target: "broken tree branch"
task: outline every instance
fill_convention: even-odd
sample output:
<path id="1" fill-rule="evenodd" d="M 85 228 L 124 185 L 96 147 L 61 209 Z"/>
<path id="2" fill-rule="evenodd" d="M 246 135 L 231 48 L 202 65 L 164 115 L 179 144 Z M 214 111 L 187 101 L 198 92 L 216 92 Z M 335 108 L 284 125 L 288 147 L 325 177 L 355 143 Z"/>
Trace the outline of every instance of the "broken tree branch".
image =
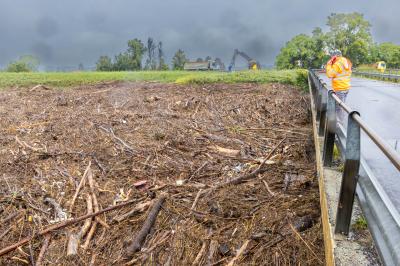
<path id="1" fill-rule="evenodd" d="M 90 169 L 91 163 L 91 161 L 89 161 L 89 163 L 82 177 L 80 182 L 72 199 L 71 202 L 69 210 L 70 214 L 71 213 L 76 199 L 79 193 L 81 188 L 84 186 L 86 178 L 87 178 L 88 173 Z"/>
<path id="2" fill-rule="evenodd" d="M 154 204 L 148 215 L 148 216 L 141 229 L 137 234 L 134 239 L 132 243 L 127 249 L 127 255 L 128 257 L 132 257 L 136 252 L 140 250 L 146 237 L 149 233 L 155 222 L 159 212 L 163 204 L 167 197 L 166 195 L 162 195 Z"/>
<path id="3" fill-rule="evenodd" d="M 124 147 L 130 152 L 133 153 L 134 151 L 135 150 L 122 139 L 115 135 L 115 134 L 112 128 L 108 129 L 102 126 L 99 126 L 99 128 L 108 133 Z"/>
<path id="4" fill-rule="evenodd" d="M 200 189 L 197 194 L 193 203 L 191 207 L 191 210 L 195 210 L 197 203 L 201 195 L 202 195 L 203 189 Z"/>
<path id="5" fill-rule="evenodd" d="M 238 251 L 236 255 L 227 265 L 228 266 L 233 266 L 235 263 L 240 257 L 244 252 L 245 251 L 247 247 L 250 242 L 250 240 L 246 240 Z"/>
<path id="6" fill-rule="evenodd" d="M 207 241 L 205 240 L 204 240 L 201 248 L 194 261 L 192 265 L 195 266 L 195 265 L 199 265 L 200 263 L 200 261 L 206 250 L 207 245 Z"/>
<path id="7" fill-rule="evenodd" d="M 146 201 L 148 202 L 141 203 L 136 206 L 130 211 L 126 213 L 116 217 L 113 220 L 120 222 L 136 214 L 137 213 L 142 212 L 152 204 L 152 201 Z"/>
<path id="8" fill-rule="evenodd" d="M 43 258 L 46 252 L 50 242 L 51 236 L 49 233 L 48 235 L 46 235 L 42 246 L 37 259 L 36 262 L 36 266 L 41 266 L 42 264 Z"/>
<path id="9" fill-rule="evenodd" d="M 84 224 L 78 234 L 71 233 L 69 237 L 69 239 L 67 247 L 67 256 L 73 256 L 78 254 L 78 248 L 80 240 L 83 238 L 90 228 L 92 220 L 91 218 L 85 220 Z M 93 212 L 93 207 L 92 198 L 90 194 L 88 194 L 86 199 L 87 205 L 87 214 L 92 214 Z"/>

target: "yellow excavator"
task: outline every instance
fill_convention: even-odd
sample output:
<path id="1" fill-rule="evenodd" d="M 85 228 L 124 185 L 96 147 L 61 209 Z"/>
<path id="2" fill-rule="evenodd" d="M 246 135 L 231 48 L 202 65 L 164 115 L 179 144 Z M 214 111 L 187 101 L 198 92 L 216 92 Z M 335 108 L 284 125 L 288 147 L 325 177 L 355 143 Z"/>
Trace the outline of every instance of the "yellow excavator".
<path id="1" fill-rule="evenodd" d="M 384 61 L 380 61 L 376 63 L 375 62 L 374 67 L 382 73 L 384 73 L 386 69 L 386 63 Z"/>
<path id="2" fill-rule="evenodd" d="M 250 57 L 245 53 L 240 51 L 237 49 L 235 49 L 234 52 L 231 62 L 228 68 L 229 73 L 230 72 L 233 71 L 235 64 L 235 63 L 237 56 L 240 56 L 247 60 L 248 64 L 248 69 L 253 70 L 260 70 L 261 68 L 261 66 L 259 62 L 255 60 Z"/>

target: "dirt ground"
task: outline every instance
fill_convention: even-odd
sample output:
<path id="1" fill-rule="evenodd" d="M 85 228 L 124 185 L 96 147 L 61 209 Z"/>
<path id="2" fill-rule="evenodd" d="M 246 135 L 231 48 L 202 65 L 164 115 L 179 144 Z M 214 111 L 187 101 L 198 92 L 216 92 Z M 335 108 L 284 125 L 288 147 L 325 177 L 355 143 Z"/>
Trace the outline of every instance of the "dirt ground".
<path id="1" fill-rule="evenodd" d="M 0 250 L 28 236 L 34 236 L 29 243 L 1 257 L 0 265 L 33 265 L 42 249 L 41 265 L 309 265 L 322 265 L 324 261 L 322 230 L 320 219 L 318 186 L 316 177 L 308 96 L 294 87 L 279 84 L 259 85 L 254 84 L 189 86 L 152 83 L 110 83 L 64 90 L 41 87 L 10 89 L 0 92 Z M 62 229 L 56 230 L 45 236 L 37 235 L 39 231 L 63 220 L 77 217 L 132 200 L 134 203 Z M 127 252 L 157 201 L 166 198 L 149 233 L 139 251 Z M 81 239 L 76 254 L 66 255 L 72 237 Z M 122 216 L 132 210 L 129 216 Z"/>

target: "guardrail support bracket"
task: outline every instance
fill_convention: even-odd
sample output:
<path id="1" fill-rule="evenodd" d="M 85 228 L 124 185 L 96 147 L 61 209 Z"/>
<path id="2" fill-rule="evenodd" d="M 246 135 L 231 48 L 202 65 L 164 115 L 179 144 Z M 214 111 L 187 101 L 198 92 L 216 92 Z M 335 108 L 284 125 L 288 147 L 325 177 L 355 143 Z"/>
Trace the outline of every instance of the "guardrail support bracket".
<path id="1" fill-rule="evenodd" d="M 348 236 L 349 231 L 356 187 L 360 164 L 360 126 L 353 120 L 353 115 L 358 113 L 354 111 L 348 115 L 348 122 L 346 144 L 345 161 L 340 192 L 337 211 L 335 230 L 335 233 L 340 233 Z"/>

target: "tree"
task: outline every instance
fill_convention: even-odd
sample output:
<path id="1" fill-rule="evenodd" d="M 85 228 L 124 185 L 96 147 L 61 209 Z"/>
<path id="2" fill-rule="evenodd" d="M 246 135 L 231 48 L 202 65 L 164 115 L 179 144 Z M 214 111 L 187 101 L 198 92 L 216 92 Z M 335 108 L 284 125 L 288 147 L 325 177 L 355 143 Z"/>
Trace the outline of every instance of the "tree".
<path id="1" fill-rule="evenodd" d="M 38 58 L 34 56 L 28 55 L 24 55 L 26 56 L 22 56 L 17 60 L 9 63 L 9 64 L 6 69 L 7 72 L 33 72 L 38 70 L 39 62 Z"/>
<path id="2" fill-rule="evenodd" d="M 385 43 L 382 43 L 376 47 L 377 51 L 377 57 L 375 61 L 379 61 L 382 60 L 386 62 L 388 68 L 400 68 L 400 46 L 389 42 Z"/>
<path id="3" fill-rule="evenodd" d="M 79 71 L 84 71 L 84 67 L 83 63 L 79 63 L 78 68 Z"/>
<path id="4" fill-rule="evenodd" d="M 143 56 L 146 50 L 146 49 L 140 39 L 134 39 L 128 41 L 128 50 L 126 53 L 118 55 L 119 56 L 121 60 L 125 60 L 127 58 L 123 58 L 123 56 L 127 56 L 131 62 L 128 64 L 130 68 L 125 70 L 141 70 L 142 68 L 142 62 Z"/>
<path id="5" fill-rule="evenodd" d="M 155 56 L 156 45 L 153 39 L 154 38 L 149 37 L 147 43 L 147 49 L 146 47 L 147 54 L 147 58 L 145 66 L 145 69 L 150 70 L 155 70 L 157 67 Z"/>
<path id="6" fill-rule="evenodd" d="M 139 70 L 138 66 L 137 61 L 133 60 L 131 56 L 128 52 L 123 52 L 125 53 L 121 53 L 115 56 L 115 58 L 113 66 L 113 70 L 118 71 L 126 71 Z"/>
<path id="7" fill-rule="evenodd" d="M 23 62 L 19 61 L 14 61 L 16 62 L 10 62 L 7 67 L 6 70 L 6 72 L 32 72 L 27 65 Z"/>
<path id="8" fill-rule="evenodd" d="M 167 64 L 165 62 L 163 50 L 162 46 L 163 46 L 162 42 L 160 41 L 158 44 L 158 70 L 168 70 L 169 68 Z"/>
<path id="9" fill-rule="evenodd" d="M 372 37 L 370 32 L 371 24 L 366 20 L 364 18 L 362 14 L 355 12 L 354 13 L 340 14 L 332 13 L 328 18 L 327 24 L 331 30 L 326 34 L 327 38 L 327 44 L 330 51 L 337 49 L 341 51 L 344 56 L 349 58 L 355 66 L 368 60 L 368 54 L 373 44 L 372 41 Z"/>
<path id="10" fill-rule="evenodd" d="M 211 61 L 212 59 L 212 57 L 211 56 L 207 56 L 205 59 L 205 61 Z"/>
<path id="11" fill-rule="evenodd" d="M 196 59 L 196 62 L 203 62 L 203 59 L 199 57 L 199 58 Z"/>
<path id="12" fill-rule="evenodd" d="M 314 38 L 304 34 L 301 34 L 294 37 L 293 39 L 286 43 L 285 47 L 282 48 L 279 54 L 276 59 L 276 64 L 277 68 L 282 69 L 305 68 L 311 68 L 320 67 L 321 62 L 321 58 L 318 57 L 322 54 L 317 49 L 316 41 Z"/>
<path id="13" fill-rule="evenodd" d="M 111 58 L 107 56 L 101 56 L 97 62 L 96 65 L 96 71 L 112 71 L 113 69 L 113 64 Z"/>
<path id="14" fill-rule="evenodd" d="M 172 60 L 173 68 L 175 70 L 183 70 L 185 62 L 187 62 L 187 59 L 185 54 L 183 50 L 179 49 L 175 54 Z"/>

